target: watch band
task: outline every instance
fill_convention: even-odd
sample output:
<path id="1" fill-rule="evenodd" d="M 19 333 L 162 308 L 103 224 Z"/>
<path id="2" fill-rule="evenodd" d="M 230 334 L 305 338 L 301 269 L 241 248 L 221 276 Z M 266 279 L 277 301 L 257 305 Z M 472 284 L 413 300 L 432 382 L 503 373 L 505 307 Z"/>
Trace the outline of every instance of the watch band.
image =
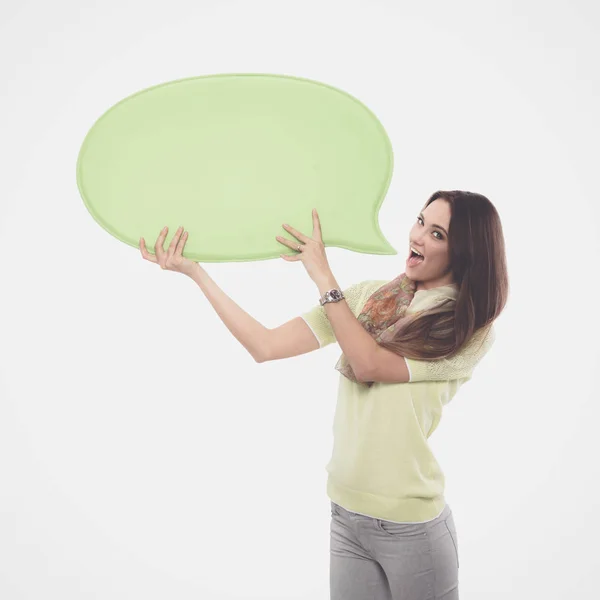
<path id="1" fill-rule="evenodd" d="M 332 302 L 338 302 L 346 298 L 341 290 L 335 288 L 328 291 L 319 299 L 321 306 L 327 303 Z"/>

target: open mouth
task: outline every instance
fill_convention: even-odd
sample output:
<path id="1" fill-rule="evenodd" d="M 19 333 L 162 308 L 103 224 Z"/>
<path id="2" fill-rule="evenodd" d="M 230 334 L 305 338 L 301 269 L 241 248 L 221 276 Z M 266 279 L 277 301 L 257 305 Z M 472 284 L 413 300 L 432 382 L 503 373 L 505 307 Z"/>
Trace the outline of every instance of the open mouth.
<path id="1" fill-rule="evenodd" d="M 412 267 L 417 265 L 424 261 L 424 256 L 415 250 L 411 247 L 409 256 L 407 260 L 407 265 Z"/>

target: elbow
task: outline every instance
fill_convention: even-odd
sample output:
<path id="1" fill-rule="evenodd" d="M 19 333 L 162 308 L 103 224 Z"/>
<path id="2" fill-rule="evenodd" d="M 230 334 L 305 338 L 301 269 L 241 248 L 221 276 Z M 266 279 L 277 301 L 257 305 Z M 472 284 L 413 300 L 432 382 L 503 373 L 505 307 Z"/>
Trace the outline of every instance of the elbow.
<path id="1" fill-rule="evenodd" d="M 362 383 L 374 381 L 375 374 L 375 370 L 374 366 L 377 360 L 377 349 L 375 348 L 373 352 L 367 357 L 362 360 L 361 364 L 358 365 L 354 370 L 355 375 L 358 381 Z"/>
<path id="2" fill-rule="evenodd" d="M 252 355 L 254 359 L 255 363 L 261 363 L 266 362 L 269 360 L 268 359 L 264 354 L 256 353 L 252 354 Z"/>
<path id="3" fill-rule="evenodd" d="M 374 381 L 374 376 L 373 369 L 364 366 L 358 369 L 354 369 L 354 373 L 356 378 L 359 383 L 363 383 L 370 382 Z"/>
<path id="4" fill-rule="evenodd" d="M 264 339 L 262 343 L 255 346 L 250 352 L 256 363 L 262 363 L 271 360 L 269 355 L 269 351 L 268 340 Z"/>
<path id="5" fill-rule="evenodd" d="M 359 374 L 355 373 L 357 383 L 358 382 L 359 383 L 374 382 L 374 379 L 370 376 L 363 373 L 359 373 Z"/>
<path id="6" fill-rule="evenodd" d="M 378 365 L 380 360 L 380 351 L 381 347 L 374 341 L 374 345 L 368 355 L 364 357 L 359 366 L 354 371 L 358 381 L 361 383 L 372 382 L 376 382 L 378 376 L 381 375 Z"/>
<path id="7" fill-rule="evenodd" d="M 251 353 L 256 363 L 263 363 L 272 360 L 272 358 L 267 348 L 263 347 L 258 349 Z"/>

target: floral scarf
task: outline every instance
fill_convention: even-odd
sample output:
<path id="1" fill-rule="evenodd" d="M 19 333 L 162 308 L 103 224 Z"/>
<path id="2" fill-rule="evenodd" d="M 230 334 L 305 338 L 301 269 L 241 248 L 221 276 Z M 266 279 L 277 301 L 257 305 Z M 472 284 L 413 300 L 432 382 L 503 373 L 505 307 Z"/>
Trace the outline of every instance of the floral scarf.
<path id="1" fill-rule="evenodd" d="M 416 283 L 403 273 L 396 278 L 384 285 L 373 293 L 365 303 L 358 317 L 358 321 L 373 338 L 376 342 L 393 340 L 410 320 L 416 317 L 412 315 L 406 315 L 407 310 L 413 299 L 416 289 Z M 342 374 L 349 379 L 358 383 L 354 372 L 345 355 L 342 353 L 335 367 Z M 441 304 L 447 305 L 449 301 L 447 297 L 439 297 L 429 308 L 434 308 Z M 369 388 L 375 382 L 364 382 Z"/>

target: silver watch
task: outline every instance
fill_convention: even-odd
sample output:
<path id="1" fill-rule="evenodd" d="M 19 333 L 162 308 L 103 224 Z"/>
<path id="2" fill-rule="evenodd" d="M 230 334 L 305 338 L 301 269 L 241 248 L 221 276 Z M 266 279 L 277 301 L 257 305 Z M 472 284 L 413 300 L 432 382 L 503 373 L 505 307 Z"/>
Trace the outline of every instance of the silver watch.
<path id="1" fill-rule="evenodd" d="M 345 298 L 342 291 L 338 289 L 333 289 L 326 292 L 319 300 L 320 304 L 323 305 L 329 302 L 338 302 Z"/>

